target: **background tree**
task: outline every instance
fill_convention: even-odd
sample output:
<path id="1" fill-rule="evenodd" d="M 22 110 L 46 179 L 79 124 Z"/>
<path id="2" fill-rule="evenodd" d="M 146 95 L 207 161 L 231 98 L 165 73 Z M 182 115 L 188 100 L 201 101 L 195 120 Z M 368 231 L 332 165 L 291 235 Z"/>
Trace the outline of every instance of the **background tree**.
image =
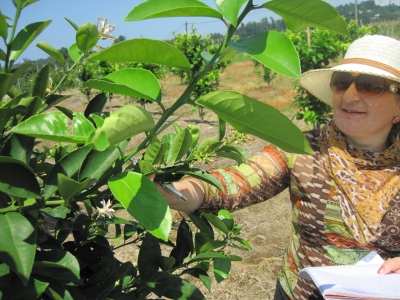
<path id="1" fill-rule="evenodd" d="M 190 34 L 176 34 L 171 42 L 176 47 L 187 57 L 192 67 L 189 74 L 181 69 L 171 68 L 172 72 L 180 77 L 182 83 L 188 83 L 191 79 L 196 77 L 205 66 L 206 62 L 202 55 L 205 51 L 211 54 L 215 53 L 217 46 L 209 34 L 203 38 L 201 34 L 196 32 L 196 30 L 193 26 Z M 195 88 L 192 92 L 191 97 L 194 102 L 201 96 L 206 94 L 214 90 L 218 87 L 220 75 L 220 69 L 226 67 L 226 63 L 222 63 L 214 66 L 209 73 L 202 77 L 197 83 Z M 204 121 L 204 112 L 203 107 L 198 107 L 199 116 L 202 121 Z"/>

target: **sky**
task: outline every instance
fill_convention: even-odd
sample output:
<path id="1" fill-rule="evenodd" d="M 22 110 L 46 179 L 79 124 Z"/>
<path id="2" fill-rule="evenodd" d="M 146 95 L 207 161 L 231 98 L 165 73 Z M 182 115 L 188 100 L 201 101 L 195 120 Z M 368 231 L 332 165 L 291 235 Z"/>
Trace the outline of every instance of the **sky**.
<path id="1" fill-rule="evenodd" d="M 193 24 L 198 32 L 203 34 L 220 32 L 224 35 L 226 27 L 222 21 L 214 18 L 192 17 L 181 17 L 145 20 L 136 22 L 127 22 L 123 20 L 133 8 L 144 0 L 42 0 L 25 8 L 22 12 L 17 28 L 17 32 L 30 23 L 48 20 L 52 20 L 51 24 L 42 32 L 16 62 L 21 63 L 23 58 L 34 60 L 49 57 L 46 53 L 35 46 L 38 41 L 46 42 L 57 49 L 64 47 L 68 48 L 75 43 L 75 31 L 65 18 L 69 19 L 79 26 L 87 22 L 97 23 L 97 17 L 106 18 L 110 24 L 116 24 L 112 35 L 116 37 L 123 35 L 128 39 L 141 37 L 146 38 L 163 40 L 173 38 L 173 33 L 184 33 L 186 28 L 190 31 Z M 280 17 L 266 9 L 259 9 L 250 13 L 242 22 L 259 21 L 265 17 L 269 18 L 280 19 Z M 11 0 L 1 0 L 0 8 L 2 13 L 14 20 L 15 8 Z M 353 2 L 353 0 L 325 0 L 335 7 Z M 400 0 L 376 0 L 376 4 L 386 5 L 390 2 L 400 6 Z M 215 0 L 201 0 L 206 4 L 216 9 Z M 101 46 L 106 47 L 111 45 L 112 41 L 102 41 Z M 266 2 L 266 0 L 254 0 L 254 4 L 258 5 Z M 5 50 L 4 44 L 1 40 L 0 47 Z M 365 0 L 358 0 L 359 4 Z"/>

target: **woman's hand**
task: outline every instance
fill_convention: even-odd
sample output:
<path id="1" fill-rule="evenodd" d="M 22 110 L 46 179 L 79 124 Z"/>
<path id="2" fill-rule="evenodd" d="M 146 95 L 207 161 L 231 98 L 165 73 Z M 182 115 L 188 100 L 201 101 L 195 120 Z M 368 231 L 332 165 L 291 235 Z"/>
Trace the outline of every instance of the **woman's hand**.
<path id="1" fill-rule="evenodd" d="M 388 274 L 392 272 L 395 273 L 400 274 L 400 257 L 396 257 L 396 258 L 389 259 L 383 263 L 381 267 L 378 270 L 378 274 L 382 274 L 383 275 Z"/>
<path id="2" fill-rule="evenodd" d="M 205 193 L 204 194 L 203 186 L 199 180 L 192 178 L 188 178 L 184 180 L 178 182 L 174 182 L 172 185 L 180 192 L 185 196 L 187 200 L 179 199 L 171 193 L 162 188 L 158 182 L 154 182 L 155 177 L 155 174 L 151 174 L 146 176 L 155 183 L 158 191 L 166 200 L 169 206 L 173 209 L 186 213 L 191 213 L 200 207 L 203 201 Z"/>

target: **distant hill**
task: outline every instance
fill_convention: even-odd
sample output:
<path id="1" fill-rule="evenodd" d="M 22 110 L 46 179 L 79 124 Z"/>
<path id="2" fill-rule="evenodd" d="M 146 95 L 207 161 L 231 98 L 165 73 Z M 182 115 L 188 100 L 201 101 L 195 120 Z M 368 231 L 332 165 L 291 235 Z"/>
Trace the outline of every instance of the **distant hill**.
<path id="1" fill-rule="evenodd" d="M 383 6 L 377 5 L 374 0 L 369 0 L 359 3 L 358 4 L 358 15 L 359 25 L 366 26 L 375 23 L 385 22 L 392 21 L 396 21 L 400 19 L 400 6 L 394 4 Z M 339 14 L 344 16 L 347 23 L 352 19 L 355 19 L 355 3 L 349 3 L 351 4 L 341 5 L 335 8 Z"/>

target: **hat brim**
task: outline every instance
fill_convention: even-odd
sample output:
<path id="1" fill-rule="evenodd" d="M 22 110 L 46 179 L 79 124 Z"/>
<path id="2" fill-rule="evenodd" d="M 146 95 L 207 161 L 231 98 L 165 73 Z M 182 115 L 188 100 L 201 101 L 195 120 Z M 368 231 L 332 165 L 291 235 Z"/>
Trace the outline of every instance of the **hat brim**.
<path id="1" fill-rule="evenodd" d="M 313 70 L 306 72 L 302 74 L 302 78 L 299 80 L 299 84 L 309 92 L 320 100 L 332 106 L 332 101 L 333 93 L 330 87 L 330 82 L 332 74 L 339 71 L 353 73 L 363 74 L 367 74 L 381 77 L 395 81 L 400 82 L 400 79 L 389 72 L 385 71 L 381 69 L 366 65 L 353 63 L 348 63 L 350 64 L 345 64 L 336 66 L 331 68 Z"/>

